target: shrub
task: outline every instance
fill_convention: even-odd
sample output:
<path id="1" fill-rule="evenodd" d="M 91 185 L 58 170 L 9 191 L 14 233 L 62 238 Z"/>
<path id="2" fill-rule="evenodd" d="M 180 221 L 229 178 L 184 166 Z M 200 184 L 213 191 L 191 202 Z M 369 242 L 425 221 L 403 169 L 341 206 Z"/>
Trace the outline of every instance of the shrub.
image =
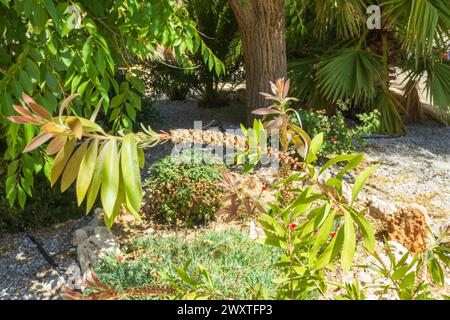
<path id="1" fill-rule="evenodd" d="M 309 111 L 301 108 L 299 112 L 302 122 L 303 128 L 310 136 L 315 136 L 323 131 L 325 139 L 320 151 L 320 154 L 324 157 L 328 157 L 333 154 L 346 153 L 352 152 L 365 145 L 364 135 L 370 134 L 376 132 L 379 125 L 378 115 L 377 111 L 356 115 L 361 124 L 353 127 L 349 127 L 346 122 L 343 112 L 348 110 L 348 107 L 342 103 L 337 106 L 336 114 L 332 116 L 327 116 L 324 111 Z"/>
<path id="2" fill-rule="evenodd" d="M 205 223 L 211 220 L 214 214 L 220 207 L 220 197 L 222 192 L 216 185 L 220 180 L 221 173 L 223 167 L 216 164 L 209 164 L 197 163 L 197 154 L 185 152 L 174 158 L 170 156 L 164 158 L 152 165 L 149 169 L 149 176 L 146 180 L 144 185 L 148 188 L 149 194 L 147 201 L 151 211 L 158 214 L 158 217 L 165 221 L 179 225 L 185 225 L 188 227 L 198 224 Z M 191 156 L 190 161 L 185 161 Z"/>

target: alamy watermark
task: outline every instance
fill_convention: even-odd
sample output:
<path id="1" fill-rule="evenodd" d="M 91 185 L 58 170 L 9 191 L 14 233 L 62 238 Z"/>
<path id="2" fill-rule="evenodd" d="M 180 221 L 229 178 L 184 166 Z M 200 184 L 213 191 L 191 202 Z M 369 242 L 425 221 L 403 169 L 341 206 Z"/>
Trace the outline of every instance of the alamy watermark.
<path id="1" fill-rule="evenodd" d="M 280 158 L 276 155 L 280 155 L 280 141 L 278 129 L 262 130 L 257 131 L 252 128 L 246 129 L 245 133 L 240 129 L 227 129 L 222 132 L 218 127 L 214 127 L 207 130 L 202 130 L 203 126 L 201 121 L 194 121 L 194 127 L 193 132 L 203 134 L 194 134 L 192 141 L 191 139 L 175 144 L 172 149 L 171 156 L 174 163 L 209 163 L 233 165 L 259 164 L 276 168 L 280 168 Z"/>
<path id="2" fill-rule="evenodd" d="M 377 29 L 381 29 L 381 10 L 380 6 L 376 5 L 370 5 L 367 9 L 367 14 L 371 14 L 367 20 L 366 24 L 368 29 L 371 30 Z"/>

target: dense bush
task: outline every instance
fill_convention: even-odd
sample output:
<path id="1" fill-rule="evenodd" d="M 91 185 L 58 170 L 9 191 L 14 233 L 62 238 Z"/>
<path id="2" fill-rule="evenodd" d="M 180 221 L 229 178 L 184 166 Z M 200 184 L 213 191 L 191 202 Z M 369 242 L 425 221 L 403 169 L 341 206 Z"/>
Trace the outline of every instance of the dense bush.
<path id="1" fill-rule="evenodd" d="M 220 208 L 220 200 L 221 190 L 215 185 L 220 179 L 221 172 L 224 168 L 219 165 L 196 163 L 197 154 L 193 154 L 192 161 L 186 161 L 191 154 L 190 152 L 186 152 L 176 157 L 168 156 L 152 165 L 149 169 L 149 178 L 145 180 L 145 185 L 149 192 L 147 203 L 152 213 L 157 213 L 159 217 L 166 221 L 179 225 L 193 226 L 194 225 L 208 222 L 212 219 L 214 214 Z"/>
<path id="2" fill-rule="evenodd" d="M 364 135 L 370 134 L 376 132 L 379 125 L 379 117 L 377 111 L 357 115 L 360 124 L 352 126 L 347 125 L 343 112 L 347 111 L 347 106 L 344 104 L 339 104 L 337 108 L 336 113 L 332 116 L 327 116 L 324 111 L 309 111 L 301 108 L 299 112 L 302 122 L 303 128 L 309 135 L 314 136 L 322 132 L 324 133 L 325 139 L 320 151 L 322 156 L 327 157 L 333 154 L 346 153 L 352 152 L 365 145 Z"/>

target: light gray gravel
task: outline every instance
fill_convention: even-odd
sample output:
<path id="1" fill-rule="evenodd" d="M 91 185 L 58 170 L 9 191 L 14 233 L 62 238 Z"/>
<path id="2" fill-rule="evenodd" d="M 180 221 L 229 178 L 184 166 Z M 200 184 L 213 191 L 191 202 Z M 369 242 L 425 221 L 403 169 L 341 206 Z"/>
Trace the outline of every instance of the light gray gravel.
<path id="1" fill-rule="evenodd" d="M 409 203 L 416 203 L 427 208 L 429 215 L 436 222 L 447 221 L 450 217 L 450 127 L 444 127 L 432 121 L 427 121 L 422 124 L 416 124 L 408 126 L 408 136 L 394 138 L 368 139 L 368 145 L 364 150 L 372 161 L 381 163 L 380 168 L 376 170 L 369 186 L 368 193 L 375 194 L 383 199 Z"/>

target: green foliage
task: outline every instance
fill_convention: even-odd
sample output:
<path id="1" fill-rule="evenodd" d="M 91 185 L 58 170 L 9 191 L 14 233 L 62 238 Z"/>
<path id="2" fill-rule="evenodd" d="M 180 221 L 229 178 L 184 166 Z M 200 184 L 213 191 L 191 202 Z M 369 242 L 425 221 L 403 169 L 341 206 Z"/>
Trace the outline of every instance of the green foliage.
<path id="1" fill-rule="evenodd" d="M 188 241 L 176 236 L 167 237 L 153 236 L 139 239 L 125 250 L 131 253 L 137 251 L 141 253 L 136 260 L 119 261 L 116 257 L 107 257 L 98 264 L 95 271 L 104 282 L 112 286 L 119 292 L 146 285 L 165 285 L 170 284 L 177 288 L 177 293 L 170 298 L 182 298 L 193 299 L 197 298 L 224 299 L 247 299 L 253 295 L 256 287 L 263 285 L 271 295 L 275 290 L 275 285 L 272 280 L 277 274 L 277 270 L 270 268 L 281 254 L 280 250 L 258 244 L 248 239 L 246 235 L 234 228 L 223 232 L 208 232 L 200 234 L 194 241 Z"/>
<path id="2" fill-rule="evenodd" d="M 227 0 L 188 0 L 184 2 L 190 15 L 197 24 L 197 29 L 206 46 L 223 62 L 226 72 L 220 72 L 205 58 L 209 53 L 203 51 L 189 55 L 194 66 L 187 68 L 183 68 L 174 62 L 164 63 L 152 60 L 143 62 L 146 68 L 146 79 L 154 94 L 160 96 L 164 95 L 171 100 L 184 100 L 188 95 L 198 99 L 201 107 L 220 107 L 226 104 L 229 91 L 223 90 L 226 83 L 233 87 L 241 82 L 243 77 L 241 69 L 242 65 L 242 48 L 237 24 L 231 9 L 227 4 Z"/>
<path id="3" fill-rule="evenodd" d="M 152 165 L 149 169 L 149 173 L 150 177 L 146 179 L 145 185 L 149 190 L 150 195 L 147 201 L 151 208 L 151 211 L 164 220 L 174 224 L 190 226 L 207 222 L 213 219 L 215 212 L 220 208 L 220 197 L 222 192 L 216 185 L 220 180 L 221 171 L 223 171 L 223 167 L 219 165 L 209 164 L 203 164 L 197 153 L 192 153 L 189 151 L 175 157 L 168 156 Z"/>
<path id="4" fill-rule="evenodd" d="M 202 53 L 202 59 L 219 74 L 225 73 L 223 65 L 202 40 L 186 8 L 171 0 L 131 1 L 116 0 L 94 1 L 17 0 L 0 2 L 0 33 L 3 39 L 0 45 L 0 133 L 2 137 L 2 144 L 6 144 L 5 160 L 20 165 L 7 176 L 6 195 L 11 205 L 17 201 L 24 207 L 27 196 L 31 196 L 33 183 L 30 177 L 38 173 L 46 166 L 51 166 L 51 157 L 43 156 L 38 149 L 30 155 L 22 155 L 21 151 L 39 132 L 34 125 L 19 126 L 4 119 L 14 113 L 12 105 L 23 103 L 23 93 L 33 96 L 51 115 L 58 109 L 58 102 L 68 96 L 77 94 L 77 98 L 68 107 L 68 114 L 90 118 L 99 102 L 113 131 L 132 128 L 137 112 L 141 110 L 140 94 L 146 89 L 138 79 L 140 73 L 128 67 L 137 59 L 155 55 L 157 46 L 161 45 L 171 49 L 174 57 L 183 67 L 192 65 L 187 54 Z M 119 67 L 125 69 L 125 78 L 117 82 L 116 73 Z M 33 157 L 33 162 L 26 158 Z"/>
<path id="5" fill-rule="evenodd" d="M 304 174 L 297 173 L 279 182 L 275 186 L 289 186 L 292 182 L 304 183 L 304 187 L 291 190 L 293 196 L 291 201 L 286 201 L 282 187 L 277 194 L 277 203 L 271 204 L 270 209 L 259 216 L 259 221 L 263 227 L 266 237 L 263 243 L 283 249 L 284 253 L 277 265 L 283 272 L 282 277 L 277 280 L 278 286 L 277 299 L 305 299 L 313 293 L 319 293 L 324 291 L 326 287 L 323 270 L 335 264 L 340 255 L 340 264 L 345 271 L 349 271 L 352 266 L 356 245 L 356 235 L 357 229 L 364 240 L 366 249 L 373 253 L 375 239 L 373 230 L 364 216 L 364 212 L 353 207 L 353 202 L 343 196 L 342 181 L 344 173 L 357 167 L 363 159 L 363 154 L 339 156 L 331 159 L 318 171 L 312 163 L 317 159 L 316 155 L 321 146 L 323 136 L 319 135 L 313 138 L 306 160 L 307 167 Z M 327 168 L 342 162 L 347 163 L 337 175 L 322 182 L 318 179 Z M 377 166 L 362 173 L 357 179 L 354 187 L 352 200 L 356 199 L 368 176 Z"/>
<path id="6" fill-rule="evenodd" d="M 327 116 L 324 111 L 308 111 L 304 109 L 299 109 L 299 114 L 301 118 L 304 130 L 312 135 L 318 135 L 321 131 L 324 135 L 324 140 L 320 152 L 321 157 L 329 157 L 335 154 L 354 152 L 359 148 L 365 145 L 364 135 L 367 135 L 376 132 L 380 122 L 377 111 L 355 115 L 362 124 L 351 127 L 347 125 L 343 112 L 347 111 L 348 107 L 344 104 L 339 104 L 337 108 L 336 113 L 332 116 Z M 294 123 L 297 120 L 293 118 Z"/>
<path id="7" fill-rule="evenodd" d="M 390 134 L 405 134 L 403 114 L 412 119 L 408 112 L 418 112 L 409 110 L 389 92 L 394 71 L 399 69 L 405 72 L 414 85 L 418 85 L 423 77 L 427 77 L 426 88 L 435 106 L 443 112 L 443 118 L 448 124 L 448 110 L 450 95 L 444 84 L 450 75 L 448 65 L 442 62 L 441 53 L 447 50 L 446 40 L 449 35 L 450 13 L 448 0 L 434 0 L 412 1 L 405 0 L 379 1 L 381 9 L 381 29 L 369 30 L 366 25 L 369 16 L 366 11 L 367 6 L 377 3 L 358 0 L 341 0 L 337 1 L 288 1 L 287 23 L 288 55 L 290 62 L 289 70 L 295 94 L 307 108 L 334 108 L 337 102 L 349 99 L 351 108 L 356 112 L 380 110 L 382 118 L 379 129 Z M 408 88 L 408 81 L 404 81 L 404 90 Z"/>
<path id="8" fill-rule="evenodd" d="M 0 197 L 0 232 L 20 232 L 36 228 L 49 226 L 72 219 L 78 219 L 84 215 L 84 211 L 76 206 L 75 193 L 74 189 L 69 189 L 66 193 L 62 194 L 59 190 L 48 188 L 48 181 L 42 172 L 34 178 L 34 182 L 36 189 L 33 195 L 33 201 L 27 202 L 23 208 L 11 208 L 6 197 Z M 4 184 L 0 184 L 0 190 L 1 194 L 5 192 L 3 188 Z M 4 179 L 4 172 L 0 174 L 0 181 Z"/>

